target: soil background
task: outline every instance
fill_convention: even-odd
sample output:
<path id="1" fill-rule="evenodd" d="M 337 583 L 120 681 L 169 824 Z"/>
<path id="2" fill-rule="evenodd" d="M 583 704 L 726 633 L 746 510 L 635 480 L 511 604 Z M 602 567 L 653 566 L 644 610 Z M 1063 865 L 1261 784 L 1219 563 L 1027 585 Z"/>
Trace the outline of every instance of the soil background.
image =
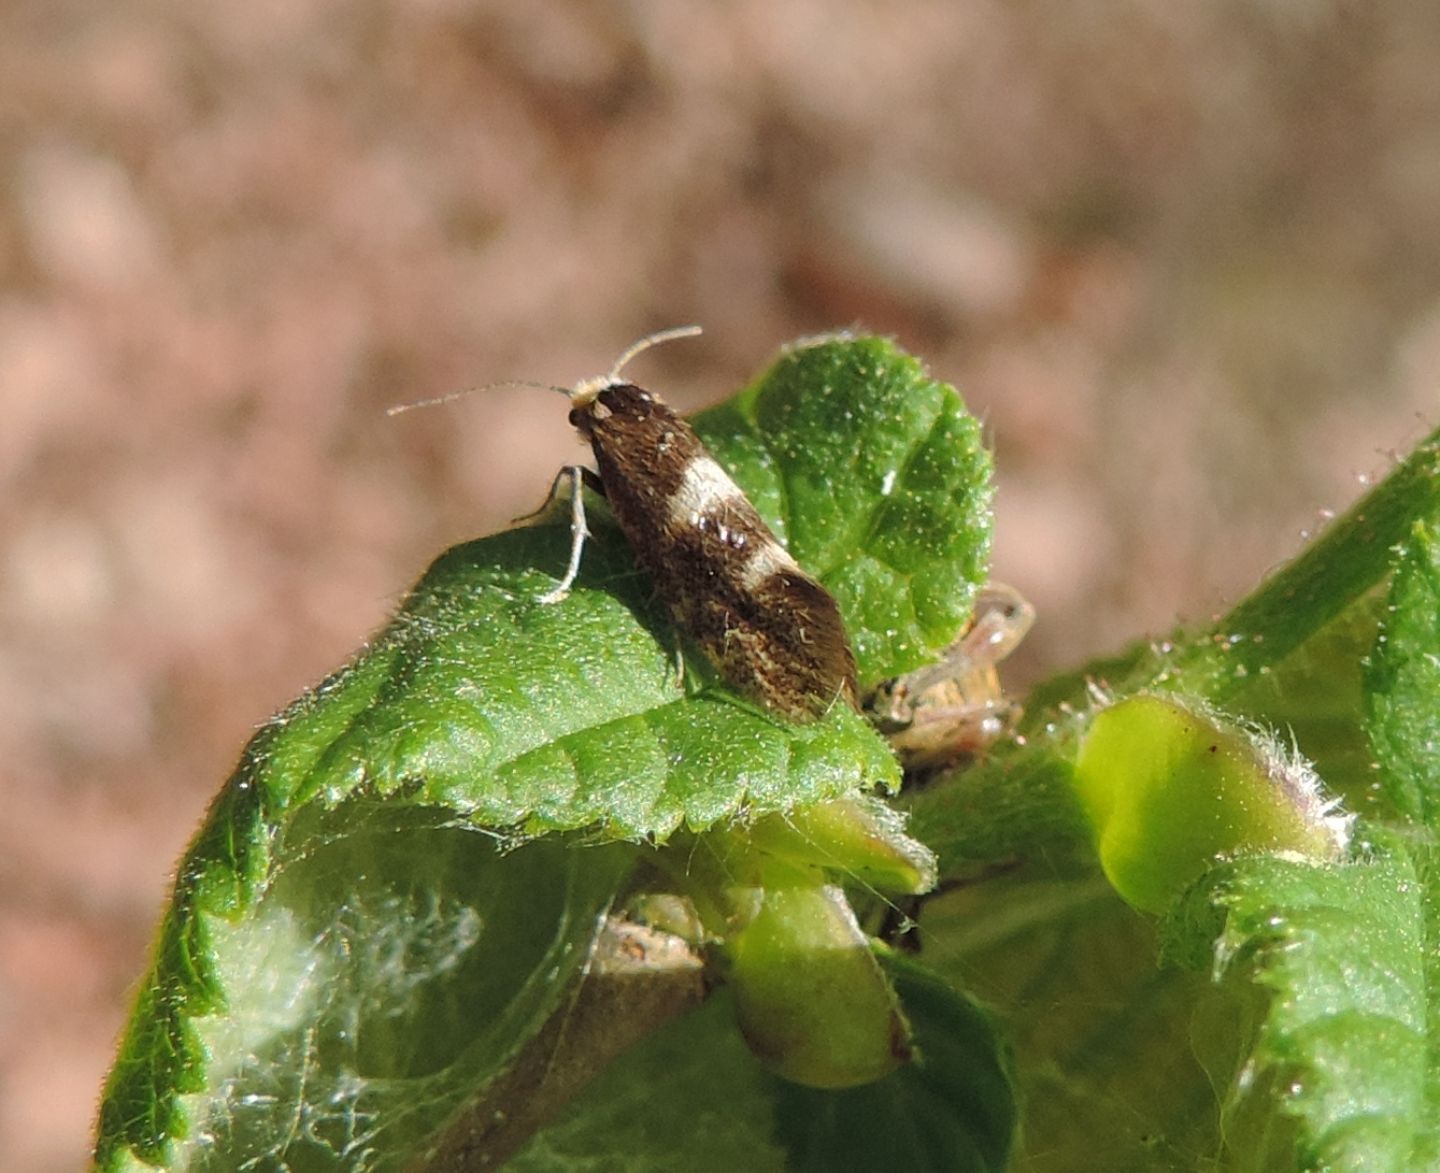
<path id="1" fill-rule="evenodd" d="M 645 355 L 632 373 L 688 410 L 729 394 L 794 337 L 843 326 L 887 333 L 921 356 L 985 418 L 999 465 L 996 574 L 1035 602 L 1041 619 L 1009 675 L 1015 687 L 1183 619 L 1200 623 L 1241 595 L 1436 422 L 1440 366 L 1440 6 L 1424 0 L 1054 4 L 1019 2 L 458 3 L 11 0 L 0 6 L 0 1048 L 0 1168 L 44 1172 L 81 1167 L 99 1086 L 180 850 L 256 724 L 357 649 L 437 552 L 537 506 L 559 464 L 580 455 L 556 397 L 513 389 L 387 420 L 385 406 L 510 377 L 565 384 L 602 370 L 638 335 L 693 321 L 707 334 Z"/>

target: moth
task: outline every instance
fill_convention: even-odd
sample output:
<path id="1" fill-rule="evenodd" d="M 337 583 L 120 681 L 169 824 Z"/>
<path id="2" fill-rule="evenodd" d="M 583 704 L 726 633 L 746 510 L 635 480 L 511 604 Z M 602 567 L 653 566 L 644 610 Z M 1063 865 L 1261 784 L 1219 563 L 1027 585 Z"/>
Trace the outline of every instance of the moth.
<path id="1" fill-rule="evenodd" d="M 564 578 L 541 601 L 552 602 L 565 597 L 578 572 L 586 530 L 582 489 L 587 483 L 604 496 L 639 565 L 648 573 L 675 626 L 703 656 L 730 690 L 789 721 L 803 724 L 820 718 L 838 703 L 858 709 L 855 663 L 836 600 L 783 547 L 737 484 L 707 450 L 693 429 L 656 394 L 620 377 L 620 372 L 638 353 L 659 342 L 700 332 L 687 326 L 649 336 L 629 348 L 605 376 L 581 382 L 570 391 L 569 421 L 593 451 L 599 476 L 577 465 L 562 469 L 551 492 L 553 500 L 565 479 L 570 481 L 572 548 Z"/>
<path id="2" fill-rule="evenodd" d="M 1035 610 L 1015 589 L 993 582 L 980 591 L 970 624 L 937 662 L 881 684 L 867 700 L 866 712 L 889 740 L 908 772 L 933 771 L 979 754 L 1012 728 L 1019 716 L 1019 706 L 1006 697 L 995 667 L 1017 647 L 1033 624 Z"/>

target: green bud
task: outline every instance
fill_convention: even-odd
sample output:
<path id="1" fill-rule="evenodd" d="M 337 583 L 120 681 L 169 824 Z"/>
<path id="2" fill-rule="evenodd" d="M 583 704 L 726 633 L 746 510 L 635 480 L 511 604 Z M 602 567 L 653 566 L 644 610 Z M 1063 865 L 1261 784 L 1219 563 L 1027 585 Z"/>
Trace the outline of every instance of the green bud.
<path id="1" fill-rule="evenodd" d="M 1334 859 L 1348 842 L 1349 818 L 1335 813 L 1336 801 L 1326 799 L 1309 765 L 1265 735 L 1169 697 L 1140 695 L 1117 702 L 1096 715 L 1081 745 L 1075 769 L 1075 787 L 1095 832 L 1101 864 L 1110 881 L 1125 901 L 1145 911 L 1159 912 L 1221 857 L 1250 852 L 1288 853 L 1315 859 Z"/>
<path id="2" fill-rule="evenodd" d="M 854 878 L 888 893 L 916 895 L 929 891 L 936 882 L 936 856 L 922 844 L 904 834 L 904 817 L 887 803 L 872 796 L 858 795 L 805 806 L 760 819 L 749 828 L 749 841 L 757 850 L 784 860 L 826 868 L 845 878 Z"/>
<path id="3" fill-rule="evenodd" d="M 910 1058 L 909 1031 L 895 994 L 840 888 L 830 884 L 791 886 L 766 886 L 753 919 L 725 942 L 729 981 L 734 995 L 737 1020 L 752 1052 L 782 1077 L 812 1087 L 833 1089 L 857 1086 L 883 1077 Z"/>

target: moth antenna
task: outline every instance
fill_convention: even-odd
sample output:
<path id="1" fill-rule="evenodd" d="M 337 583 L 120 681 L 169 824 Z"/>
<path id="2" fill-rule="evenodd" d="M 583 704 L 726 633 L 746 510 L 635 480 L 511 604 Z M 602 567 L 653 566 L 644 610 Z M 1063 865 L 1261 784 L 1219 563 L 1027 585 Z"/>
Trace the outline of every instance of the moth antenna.
<path id="1" fill-rule="evenodd" d="M 665 329 L 651 334 L 636 341 L 620 355 L 606 377 L 607 382 L 617 382 L 621 371 L 631 361 L 646 350 L 663 343 L 678 339 L 697 336 L 703 332 L 698 323 Z"/>
<path id="2" fill-rule="evenodd" d="M 509 387 L 525 387 L 557 392 L 567 396 L 571 395 L 571 390 L 553 385 L 527 380 L 502 380 L 456 391 L 440 396 L 393 406 L 386 409 L 387 416 L 394 416 L 414 409 L 442 405 L 482 392 Z"/>
<path id="3" fill-rule="evenodd" d="M 386 416 L 393 416 L 419 408 L 444 405 L 477 393 L 507 387 L 527 387 L 556 392 L 572 398 L 578 391 L 598 388 L 617 382 L 623 368 L 645 350 L 668 341 L 700 335 L 703 329 L 699 325 L 685 325 L 656 332 L 639 339 L 622 353 L 606 376 L 582 381 L 576 388 L 566 388 L 529 380 L 514 379 L 497 381 L 448 393 L 440 396 L 397 405 L 387 408 Z"/>

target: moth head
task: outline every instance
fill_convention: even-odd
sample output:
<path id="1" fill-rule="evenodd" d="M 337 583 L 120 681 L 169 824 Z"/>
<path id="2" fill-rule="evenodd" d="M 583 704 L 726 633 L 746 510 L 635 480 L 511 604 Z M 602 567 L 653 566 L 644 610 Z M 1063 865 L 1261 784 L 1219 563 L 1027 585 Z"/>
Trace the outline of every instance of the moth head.
<path id="1" fill-rule="evenodd" d="M 621 371 L 637 356 L 652 347 L 672 340 L 699 335 L 703 330 L 697 325 L 687 325 L 656 332 L 637 340 L 620 355 L 607 374 L 579 381 L 569 393 L 572 401 L 571 423 L 578 426 L 575 412 L 585 410 L 595 411 L 605 407 L 612 411 L 621 406 L 619 399 L 638 393 L 651 399 L 655 398 L 620 378 Z M 611 403 L 605 403 L 606 392 L 619 391 L 620 396 L 611 396 Z"/>
<path id="2" fill-rule="evenodd" d="M 570 424 L 588 438 L 597 426 L 618 415 L 629 418 L 642 418 L 650 414 L 650 408 L 660 400 L 655 394 L 631 383 L 611 381 L 588 391 L 582 396 L 572 394 L 572 405 L 569 415 Z"/>

